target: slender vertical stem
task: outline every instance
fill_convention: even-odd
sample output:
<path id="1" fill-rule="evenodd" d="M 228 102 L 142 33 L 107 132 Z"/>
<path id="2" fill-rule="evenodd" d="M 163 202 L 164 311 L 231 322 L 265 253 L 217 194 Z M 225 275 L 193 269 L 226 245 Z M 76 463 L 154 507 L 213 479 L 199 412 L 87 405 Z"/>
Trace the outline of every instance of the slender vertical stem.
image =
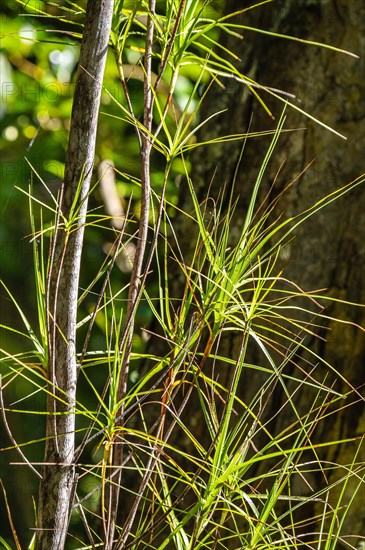
<path id="1" fill-rule="evenodd" d="M 94 160 L 96 133 L 101 90 L 111 26 L 114 0 L 89 0 L 87 4 L 84 29 L 72 111 L 70 133 L 65 165 L 65 175 L 62 195 L 60 199 L 59 223 L 54 236 L 51 265 L 48 275 L 48 378 L 50 391 L 47 402 L 46 441 L 45 456 L 39 493 L 37 528 L 35 550 L 60 550 L 64 549 L 76 483 L 74 460 L 75 409 L 77 377 L 76 344 L 76 323 L 79 275 L 88 197 Z"/>
<path id="2" fill-rule="evenodd" d="M 120 406 L 117 416 L 117 427 L 122 427 L 124 423 L 124 407 L 123 400 L 126 394 L 136 310 L 142 289 L 141 281 L 143 277 L 143 264 L 146 250 L 149 221 L 151 192 L 150 175 L 150 161 L 152 146 L 151 137 L 154 97 L 151 79 L 152 69 L 152 50 L 154 31 L 155 0 L 149 0 L 149 13 L 147 21 L 145 54 L 144 59 L 144 70 L 145 74 L 144 85 L 144 113 L 143 118 L 144 126 L 140 156 L 141 160 L 141 206 L 136 251 L 129 288 L 125 330 L 119 344 L 122 357 L 122 363 L 117 396 Z M 113 467 L 110 472 L 111 483 L 109 488 L 108 521 L 106 529 L 106 548 L 111 549 L 113 545 L 115 526 L 117 516 L 121 484 L 123 453 L 123 446 L 116 439 L 113 451 Z"/>

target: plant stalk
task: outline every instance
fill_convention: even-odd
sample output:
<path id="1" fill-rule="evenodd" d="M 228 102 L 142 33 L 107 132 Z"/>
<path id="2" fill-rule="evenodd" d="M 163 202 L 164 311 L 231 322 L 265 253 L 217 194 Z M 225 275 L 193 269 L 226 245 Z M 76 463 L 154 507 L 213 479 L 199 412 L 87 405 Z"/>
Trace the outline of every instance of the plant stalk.
<path id="1" fill-rule="evenodd" d="M 151 193 L 150 172 L 150 160 L 152 148 L 151 131 L 152 130 L 154 97 L 151 79 L 152 71 L 152 57 L 154 29 L 155 0 L 149 0 L 149 14 L 147 19 L 146 42 L 144 61 L 144 114 L 143 118 L 144 130 L 141 134 L 142 142 L 140 155 L 141 161 L 141 208 L 135 258 L 131 275 L 128 298 L 125 329 L 119 344 L 122 359 L 122 363 L 118 385 L 117 399 L 119 404 L 116 424 L 117 430 L 123 427 L 124 421 L 124 405 L 123 401 L 126 395 L 135 319 L 135 315 L 142 289 L 143 265 L 147 243 L 147 238 L 149 221 Z M 106 548 L 111 549 L 113 546 L 115 527 L 117 517 L 121 485 L 123 454 L 123 445 L 116 439 L 113 450 L 112 467 L 109 477 L 111 481 L 109 490 L 108 521 L 106 529 Z M 128 538 L 128 533 L 124 533 L 124 538 Z"/>
<path id="2" fill-rule="evenodd" d="M 48 343 L 48 387 L 45 454 L 39 493 L 35 550 L 60 550 L 64 548 L 76 484 L 74 460 L 75 425 L 75 410 L 77 379 L 76 336 L 76 319 L 80 265 L 89 191 L 94 159 L 97 125 L 102 83 L 111 27 L 114 0 L 88 0 L 72 110 L 70 132 L 65 164 L 65 175 L 58 216 L 59 220 L 54 237 L 47 283 Z"/>

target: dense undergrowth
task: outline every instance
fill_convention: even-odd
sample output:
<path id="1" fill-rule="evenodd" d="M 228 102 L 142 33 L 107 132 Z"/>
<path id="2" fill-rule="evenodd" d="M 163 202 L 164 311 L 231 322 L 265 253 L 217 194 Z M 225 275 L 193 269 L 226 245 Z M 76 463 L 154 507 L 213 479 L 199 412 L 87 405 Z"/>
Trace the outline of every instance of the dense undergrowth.
<path id="1" fill-rule="evenodd" d="M 109 43 L 124 92 L 122 101 L 105 86 L 103 90 L 116 112 L 109 116 L 133 128 L 139 149 L 139 177 L 131 175 L 121 166 L 105 166 L 85 195 L 85 165 L 81 162 L 68 209 L 64 207 L 67 188 L 55 195 L 35 170 L 28 190 L 35 287 L 38 322 L 34 325 L 4 280 L 2 284 L 24 327 L 2 327 L 28 341 L 27 348 L 16 353 L 1 349 L 3 422 L 11 442 L 2 451 L 16 450 L 33 475 L 40 479 L 41 491 L 49 492 L 48 465 L 28 458 L 28 448 L 38 456 L 46 441 L 56 462 L 67 439 L 69 462 L 59 461 L 56 468 L 69 479 L 69 508 L 58 524 L 51 515 L 60 513 L 57 502 L 63 490 L 62 482 L 49 510 L 35 505 L 34 524 L 23 526 L 30 548 L 45 548 L 53 536 L 52 530 L 45 534 L 45 521 L 63 530 L 65 548 L 202 549 L 316 549 L 356 548 L 353 538 L 343 531 L 343 524 L 364 485 L 364 464 L 361 459 L 362 439 L 351 433 L 344 440 L 318 441 L 315 434 L 320 423 L 333 421 L 349 403 L 362 398 L 346 380 L 347 392 L 337 392 L 333 381 L 344 377 L 312 350 L 310 343 L 328 317 L 326 307 L 332 298 L 322 290 L 307 291 L 287 279 L 279 266 L 280 251 L 309 218 L 365 181 L 363 176 L 337 189 L 294 218 L 284 218 L 276 214 L 281 197 L 258 203 L 259 190 L 283 132 L 297 130 L 285 128 L 285 110 L 299 107 L 286 93 L 261 86 L 236 70 L 234 52 L 224 50 L 219 40 L 220 33 L 240 34 L 245 27 L 235 22 L 236 14 L 218 15 L 209 2 L 177 1 L 126 4 L 116 0 Z M 190 153 L 199 147 L 230 140 L 241 140 L 243 160 L 246 140 L 255 138 L 260 148 L 259 134 L 216 136 L 208 143 L 199 141 L 200 129 L 215 118 L 202 119 L 201 105 L 209 99 L 210 88 L 229 78 L 240 80 L 270 114 L 264 98 L 270 95 L 283 103 L 283 112 L 262 159 L 239 235 L 231 233 L 236 205 L 233 191 L 222 182 L 222 201 L 198 200 L 194 186 L 194 166 L 190 166 Z M 61 279 L 70 242 L 81 229 L 87 234 L 106 230 L 114 236 L 108 254 L 79 294 L 73 327 L 76 343 L 75 352 L 61 328 L 71 313 L 61 308 L 59 299 L 70 299 Z M 117 214 L 86 206 L 108 175 L 129 187 L 129 204 Z M 35 422 L 46 417 L 47 431 L 20 443 L 14 439 L 12 423 L 23 422 L 24 414 Z M 58 6 L 69 37 L 80 38 L 82 7 L 68 1 Z M 350 464 L 340 464 L 323 459 L 323 449 L 352 443 L 354 451 Z M 172 181 L 179 165 L 182 179 L 181 192 L 190 194 L 193 210 L 185 213 L 178 208 Z M 188 66 L 194 69 L 189 95 L 178 105 L 179 79 Z M 56 351 L 63 345 L 74 362 L 73 378 L 61 383 L 65 365 Z M 175 220 L 192 235 L 192 251 L 181 250 Z M 21 379 L 24 393 L 10 406 L 6 398 Z M 274 414 L 269 404 L 278 388 L 285 398 Z M 74 418 L 74 433 L 62 433 L 63 417 Z M 253 365 L 248 358 L 250 348 L 257 348 L 263 361 Z M 16 510 L 7 509 L 16 547 L 20 548 L 12 518 Z M 43 8 L 29 7 L 47 22 L 47 2 Z M 241 387 L 253 384 L 249 400 L 242 399 Z M 33 189 L 42 184 L 48 198 L 40 200 Z M 237 345 L 227 350 L 226 335 L 234 333 Z M 123 256 L 129 283 L 117 270 Z M 154 161 L 158 158 L 159 186 L 154 186 Z M 181 282 L 179 296 L 173 292 L 172 276 Z M 130 92 L 137 79 L 143 82 L 137 96 Z M 297 398 L 304 393 L 308 395 L 305 411 Z M 76 392 L 75 402 L 70 395 L 71 385 Z M 132 68 L 131 53 L 138 55 Z M 336 481 L 327 481 L 335 470 Z M 31 408 L 35 395 L 39 406 Z"/>

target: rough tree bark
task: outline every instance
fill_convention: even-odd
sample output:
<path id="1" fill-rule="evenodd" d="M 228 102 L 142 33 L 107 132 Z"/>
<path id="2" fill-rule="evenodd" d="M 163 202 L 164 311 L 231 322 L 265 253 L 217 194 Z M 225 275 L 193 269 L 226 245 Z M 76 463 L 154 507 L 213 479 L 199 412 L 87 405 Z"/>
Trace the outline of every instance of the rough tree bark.
<path id="1" fill-rule="evenodd" d="M 47 292 L 48 326 L 48 389 L 45 457 L 40 486 L 35 550 L 63 550 L 65 543 L 76 483 L 74 457 L 75 411 L 77 376 L 76 341 L 76 320 L 80 264 L 90 182 L 93 168 L 97 122 L 103 76 L 108 46 L 113 10 L 113 0 L 90 0 L 87 5 L 83 38 L 80 51 L 80 57 L 73 104 L 69 142 L 66 158 L 64 183 L 61 191 L 59 216 L 53 242 Z"/>
<path id="2" fill-rule="evenodd" d="M 312 159 L 317 160 L 299 181 L 281 200 L 280 211 L 287 216 L 303 211 L 320 197 L 349 182 L 364 172 L 365 100 L 364 64 L 365 38 L 365 7 L 362 0 L 347 1 L 343 0 L 285 0 L 255 9 L 240 16 L 242 24 L 325 43 L 356 53 L 360 60 L 319 48 L 244 31 L 244 40 L 228 37 L 225 44 L 240 56 L 239 71 L 260 83 L 293 93 L 301 100 L 300 107 L 347 137 L 345 141 L 295 112 L 289 109 L 286 127 L 305 127 L 306 131 L 287 134 L 281 139 L 269 169 L 262 195 L 267 192 L 282 161 L 287 159 L 274 192 L 278 194 Z M 365 288 L 362 281 L 365 261 L 365 189 L 358 188 L 355 192 L 322 211 L 299 229 L 295 242 L 286 248 L 282 260 L 287 278 L 294 281 L 306 290 L 327 288 L 333 297 L 365 304 Z M 204 117 L 225 108 L 227 112 L 203 127 L 201 141 L 221 135 L 246 132 L 252 114 L 251 131 L 274 128 L 275 124 L 241 83 L 227 80 L 225 90 L 216 89 L 205 112 Z M 362 333 L 349 325 L 334 326 L 330 322 L 325 333 L 327 342 L 316 340 L 310 345 L 356 387 L 364 383 L 365 340 Z M 213 197 L 218 197 L 224 185 L 231 185 L 242 145 L 230 142 L 204 150 L 200 148 L 193 161 L 194 184 L 202 201 L 207 195 L 207 188 Z M 261 138 L 247 144 L 236 182 L 237 193 L 240 198 L 233 223 L 242 224 L 248 197 L 270 138 Z M 343 410 L 336 423 L 324 424 L 316 438 L 334 440 L 364 433 L 365 418 L 363 402 Z M 365 533 L 365 519 L 362 505 L 353 506 L 343 530 L 355 534 Z M 339 306 L 330 308 L 328 313 L 364 326 L 364 309 Z M 324 460 L 346 464 L 350 462 L 354 447 L 331 448 Z M 180 246 L 187 251 L 191 245 L 193 229 L 187 230 L 185 218 L 178 234 Z M 234 354 L 238 344 L 232 334 L 224 340 L 228 353 Z M 263 95 L 277 119 L 283 105 Z M 226 0 L 226 12 L 233 12 L 242 8 L 240 0 Z M 245 399 L 261 381 L 251 379 L 242 390 Z M 340 392 L 349 389 L 337 379 L 335 388 Z M 189 198 L 185 195 L 182 199 L 182 207 L 189 209 Z M 279 407 L 283 396 L 276 394 L 274 407 Z"/>

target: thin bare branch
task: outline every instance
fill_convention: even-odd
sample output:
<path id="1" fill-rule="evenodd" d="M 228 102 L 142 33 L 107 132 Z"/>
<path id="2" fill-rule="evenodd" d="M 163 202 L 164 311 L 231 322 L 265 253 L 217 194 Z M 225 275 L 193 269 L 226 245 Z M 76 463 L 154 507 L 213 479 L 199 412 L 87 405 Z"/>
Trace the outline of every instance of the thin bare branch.
<path id="1" fill-rule="evenodd" d="M 48 376 L 54 391 L 48 395 L 47 404 L 46 446 L 38 506 L 38 526 L 35 542 L 35 550 L 60 550 L 64 549 L 76 483 L 74 462 L 75 408 L 77 379 L 76 338 L 77 305 L 80 265 L 90 183 L 93 168 L 98 115 L 101 93 L 101 88 L 109 40 L 114 0 L 90 0 L 87 5 L 71 119 L 70 133 L 65 165 L 65 177 L 59 210 L 57 214 L 58 222 L 54 236 L 47 290 L 48 334 Z"/>

